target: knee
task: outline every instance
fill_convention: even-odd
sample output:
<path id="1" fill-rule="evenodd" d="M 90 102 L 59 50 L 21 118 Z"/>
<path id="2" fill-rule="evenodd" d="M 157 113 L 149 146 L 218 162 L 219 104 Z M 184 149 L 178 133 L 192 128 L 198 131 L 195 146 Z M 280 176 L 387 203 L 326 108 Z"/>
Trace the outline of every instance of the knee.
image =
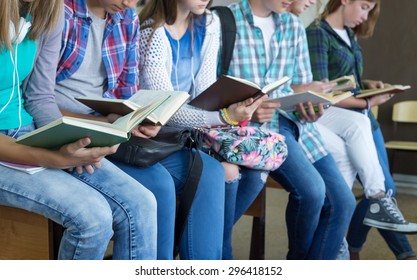
<path id="1" fill-rule="evenodd" d="M 113 227 L 115 231 L 126 230 L 124 229 L 131 228 L 136 225 L 146 226 L 152 226 L 156 224 L 157 216 L 157 203 L 155 197 L 152 192 L 142 186 L 139 186 L 132 190 L 128 194 L 124 194 L 115 199 L 115 207 L 113 210 Z"/>
<path id="2" fill-rule="evenodd" d="M 141 192 L 140 196 L 140 200 L 139 198 L 136 203 L 136 208 L 138 208 L 141 213 L 148 213 L 151 215 L 157 211 L 157 201 L 155 195 L 150 191 L 146 189 L 145 189 Z"/>
<path id="3" fill-rule="evenodd" d="M 343 185 L 341 185 L 340 188 L 337 188 L 337 195 L 333 195 L 331 196 L 333 207 L 337 207 L 337 208 L 340 213 L 343 213 L 342 217 L 349 219 L 351 218 L 355 210 L 356 206 L 356 201 L 354 196 L 352 192 Z"/>
<path id="4" fill-rule="evenodd" d="M 346 200 L 346 205 L 345 207 L 348 215 L 351 216 L 352 216 L 356 208 L 356 200 L 353 194 L 351 192 L 351 194 Z"/>
<path id="5" fill-rule="evenodd" d="M 348 122 L 349 126 L 348 127 L 348 131 L 352 133 L 355 133 L 366 130 L 367 131 L 371 131 L 371 126 L 369 117 L 365 115 L 360 113 L 354 112 L 354 113 L 350 115 L 350 121 Z"/>
<path id="6" fill-rule="evenodd" d="M 112 227 L 113 223 L 113 219 L 112 212 L 109 205 L 106 203 L 95 203 L 87 202 L 89 208 L 93 209 L 93 211 L 85 209 L 80 209 L 76 212 L 74 216 L 68 216 L 68 220 L 64 220 L 63 226 L 68 229 L 66 230 L 73 235 L 82 236 L 88 238 L 106 239 L 110 240 L 111 236 L 113 235 L 113 231 Z"/>
<path id="7" fill-rule="evenodd" d="M 223 162 L 221 163 L 224 169 L 225 174 L 225 178 L 226 182 L 234 181 L 239 179 L 239 169 L 237 165 L 225 162 Z"/>
<path id="8" fill-rule="evenodd" d="M 317 208 L 317 209 L 322 207 L 324 203 L 326 195 L 324 181 L 320 180 L 313 184 L 309 184 L 307 183 L 303 184 L 302 188 L 299 188 L 297 194 L 298 192 L 298 197 L 301 202 L 305 205 L 309 205 L 312 209 Z"/>
<path id="9" fill-rule="evenodd" d="M 176 193 L 175 184 L 170 174 L 161 174 L 154 178 L 156 179 L 152 182 L 147 182 L 145 186 L 150 192 L 145 195 L 146 200 L 149 201 L 152 194 L 154 200 L 156 199 L 157 203 L 166 207 L 169 202 L 175 201 Z"/>

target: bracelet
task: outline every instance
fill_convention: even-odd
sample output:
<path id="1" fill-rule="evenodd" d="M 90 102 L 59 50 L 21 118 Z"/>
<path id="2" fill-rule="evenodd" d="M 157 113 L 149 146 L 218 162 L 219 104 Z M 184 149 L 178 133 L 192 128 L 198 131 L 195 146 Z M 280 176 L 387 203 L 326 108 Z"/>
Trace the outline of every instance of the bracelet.
<path id="1" fill-rule="evenodd" d="M 369 111 L 370 111 L 370 106 L 371 108 L 370 103 L 370 102 L 368 98 L 365 98 L 366 104 L 366 110 Z"/>
<path id="2" fill-rule="evenodd" d="M 224 116 L 224 114 L 222 110 L 219 110 L 220 120 L 221 120 L 223 124 L 227 125 L 228 124 Z"/>
<path id="3" fill-rule="evenodd" d="M 226 108 L 224 108 L 220 110 L 221 117 L 225 120 L 226 123 L 230 125 L 235 126 L 239 124 L 240 123 L 236 121 L 231 118 L 230 117 L 228 113 Z"/>

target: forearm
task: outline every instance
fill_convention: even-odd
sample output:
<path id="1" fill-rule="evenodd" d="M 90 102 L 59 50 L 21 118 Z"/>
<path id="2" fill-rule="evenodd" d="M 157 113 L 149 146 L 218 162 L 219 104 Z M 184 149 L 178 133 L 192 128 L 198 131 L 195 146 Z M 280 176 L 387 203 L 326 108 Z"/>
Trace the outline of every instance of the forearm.
<path id="1" fill-rule="evenodd" d="M 296 85 L 292 84 L 291 87 L 295 93 L 301 92 L 305 92 L 305 91 L 309 90 L 309 84 L 300 84 Z"/>
<path id="2" fill-rule="evenodd" d="M 63 158 L 59 158 L 54 151 L 22 145 L 15 142 L 15 139 L 0 134 L 0 141 L 1 145 L 0 152 L 0 160 L 10 162 L 23 164 L 40 166 L 52 168 L 59 168 L 64 165 L 65 160 Z"/>
<path id="3" fill-rule="evenodd" d="M 337 103 L 336 106 L 344 108 L 353 109 L 367 109 L 368 105 L 366 99 L 351 97 Z"/>

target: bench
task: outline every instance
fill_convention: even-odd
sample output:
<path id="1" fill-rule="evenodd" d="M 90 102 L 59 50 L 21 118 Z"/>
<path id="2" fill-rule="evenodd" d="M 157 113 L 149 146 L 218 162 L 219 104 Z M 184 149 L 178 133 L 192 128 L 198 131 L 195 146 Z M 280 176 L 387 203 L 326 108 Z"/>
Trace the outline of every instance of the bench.
<path id="1" fill-rule="evenodd" d="M 59 246 L 60 237 L 55 234 L 58 232 L 57 225 L 48 219 L 40 215 L 20 209 L 6 206 L 0 206 L 0 259 L 7 260 L 37 260 L 56 259 Z"/>

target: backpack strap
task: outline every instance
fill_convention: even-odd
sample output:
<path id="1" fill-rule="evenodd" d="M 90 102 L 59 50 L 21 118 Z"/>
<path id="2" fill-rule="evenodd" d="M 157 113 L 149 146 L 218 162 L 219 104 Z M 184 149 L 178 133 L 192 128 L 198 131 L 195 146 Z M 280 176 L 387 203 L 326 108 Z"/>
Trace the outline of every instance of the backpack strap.
<path id="1" fill-rule="evenodd" d="M 234 16 L 231 10 L 226 6 L 216 6 L 211 8 L 211 10 L 216 12 L 220 19 L 221 26 L 222 40 L 221 61 L 221 65 L 220 74 L 227 74 L 229 68 L 233 53 L 235 43 L 236 35 L 236 24 Z"/>

